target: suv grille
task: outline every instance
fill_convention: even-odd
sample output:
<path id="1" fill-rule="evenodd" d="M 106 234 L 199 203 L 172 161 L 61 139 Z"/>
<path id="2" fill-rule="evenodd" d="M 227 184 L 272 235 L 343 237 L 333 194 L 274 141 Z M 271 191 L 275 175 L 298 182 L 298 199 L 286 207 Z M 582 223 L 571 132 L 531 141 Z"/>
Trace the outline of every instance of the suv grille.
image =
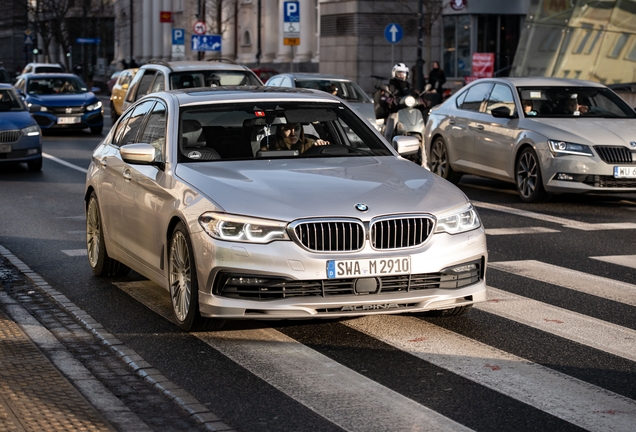
<path id="1" fill-rule="evenodd" d="M 0 132 L 0 143 L 9 143 L 16 142 L 21 137 L 22 133 L 20 130 L 15 130 L 13 131 L 6 131 Z"/>
<path id="2" fill-rule="evenodd" d="M 374 249 L 396 249 L 413 247 L 425 243 L 432 231 L 434 224 L 432 218 L 418 216 L 407 218 L 400 217 L 388 219 L 382 219 L 372 223 L 371 228 L 371 234 L 370 238 Z"/>
<path id="3" fill-rule="evenodd" d="M 312 251 L 323 252 L 335 252 L 356 251 L 361 250 L 364 246 L 364 226 L 359 222 L 348 220 L 336 220 L 332 221 L 324 221 L 302 222 L 294 227 L 294 232 L 298 241 L 306 248 Z"/>
<path id="4" fill-rule="evenodd" d="M 633 161 L 633 157 L 631 151 L 625 147 L 615 146 L 594 146 L 594 148 L 602 160 L 607 163 L 630 163 Z"/>

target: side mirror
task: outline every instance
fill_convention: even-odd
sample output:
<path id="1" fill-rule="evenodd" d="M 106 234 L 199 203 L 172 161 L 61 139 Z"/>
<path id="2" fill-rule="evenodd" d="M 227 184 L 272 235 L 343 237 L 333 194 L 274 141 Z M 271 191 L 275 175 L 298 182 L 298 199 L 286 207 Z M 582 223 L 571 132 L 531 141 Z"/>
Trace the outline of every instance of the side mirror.
<path id="1" fill-rule="evenodd" d="M 502 106 L 501 106 L 491 110 L 491 115 L 496 118 L 514 118 L 517 116 L 513 116 L 511 111 L 508 107 Z"/>
<path id="2" fill-rule="evenodd" d="M 393 137 L 392 144 L 401 156 L 405 156 L 416 155 L 420 149 L 421 146 L 420 141 L 417 137 L 411 136 L 400 135 Z"/>
<path id="3" fill-rule="evenodd" d="M 126 144 L 120 148 L 120 153 L 124 162 L 134 164 L 150 165 L 154 164 L 156 153 L 155 147 L 150 144 L 143 143 Z"/>
<path id="4" fill-rule="evenodd" d="M 91 88 L 91 92 L 96 93 L 101 91 L 100 87 L 95 87 L 97 86 Z"/>

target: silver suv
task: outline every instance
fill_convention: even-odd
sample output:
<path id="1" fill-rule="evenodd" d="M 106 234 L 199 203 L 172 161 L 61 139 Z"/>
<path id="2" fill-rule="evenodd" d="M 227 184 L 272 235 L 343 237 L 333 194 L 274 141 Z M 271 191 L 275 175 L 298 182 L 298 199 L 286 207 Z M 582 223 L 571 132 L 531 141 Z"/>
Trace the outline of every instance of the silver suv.
<path id="1" fill-rule="evenodd" d="M 125 98 L 122 111 L 126 110 L 130 105 L 145 95 L 165 90 L 201 87 L 224 86 L 260 86 L 264 84 L 248 67 L 224 60 L 196 61 L 181 61 L 169 62 L 158 60 L 151 60 L 140 68 L 130 85 Z"/>

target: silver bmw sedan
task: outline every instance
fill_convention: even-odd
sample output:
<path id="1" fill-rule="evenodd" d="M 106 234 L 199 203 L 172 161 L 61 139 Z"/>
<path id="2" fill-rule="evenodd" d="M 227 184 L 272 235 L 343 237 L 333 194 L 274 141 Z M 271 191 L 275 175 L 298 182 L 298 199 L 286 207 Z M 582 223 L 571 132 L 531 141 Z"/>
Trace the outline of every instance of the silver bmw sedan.
<path id="1" fill-rule="evenodd" d="M 169 291 L 175 318 L 183 330 L 219 329 L 225 319 L 281 319 L 350 317 L 370 314 L 421 313 L 449 316 L 464 314 L 474 303 L 486 300 L 486 236 L 478 214 L 464 194 L 452 184 L 400 156 L 420 147 L 416 137 L 396 137 L 395 151 L 363 117 L 334 96 L 315 90 L 232 87 L 218 87 L 159 92 L 146 96 L 127 109 L 93 153 L 86 181 L 86 234 L 89 265 L 97 276 L 122 276 L 132 269 Z"/>
<path id="2" fill-rule="evenodd" d="M 426 129 L 424 141 L 427 163 L 432 172 L 456 184 L 464 173 L 515 183 L 521 200 L 527 202 L 545 201 L 554 193 L 615 193 L 636 192 L 636 111 L 603 84 L 586 81 L 552 78 L 501 78 L 477 80 L 458 92 L 443 104 L 431 110 Z"/>

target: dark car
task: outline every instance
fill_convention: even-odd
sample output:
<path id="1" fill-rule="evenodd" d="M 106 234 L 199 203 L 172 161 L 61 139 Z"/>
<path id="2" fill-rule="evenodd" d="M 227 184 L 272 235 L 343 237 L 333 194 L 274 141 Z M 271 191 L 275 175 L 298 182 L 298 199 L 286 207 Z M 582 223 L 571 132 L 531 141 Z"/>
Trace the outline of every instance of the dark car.
<path id="1" fill-rule="evenodd" d="M 0 84 L 0 164 L 9 163 L 26 163 L 30 171 L 41 171 L 42 163 L 42 149 L 40 128 L 30 114 L 26 105 L 11 85 L 5 84 Z"/>
<path id="2" fill-rule="evenodd" d="M 65 73 L 61 74 L 25 74 L 19 77 L 15 87 L 26 102 L 32 115 L 42 129 L 83 129 L 90 128 L 92 134 L 101 134 L 103 129 L 103 104 L 93 92 L 99 88 L 88 89 L 87 85 L 77 75 Z"/>

